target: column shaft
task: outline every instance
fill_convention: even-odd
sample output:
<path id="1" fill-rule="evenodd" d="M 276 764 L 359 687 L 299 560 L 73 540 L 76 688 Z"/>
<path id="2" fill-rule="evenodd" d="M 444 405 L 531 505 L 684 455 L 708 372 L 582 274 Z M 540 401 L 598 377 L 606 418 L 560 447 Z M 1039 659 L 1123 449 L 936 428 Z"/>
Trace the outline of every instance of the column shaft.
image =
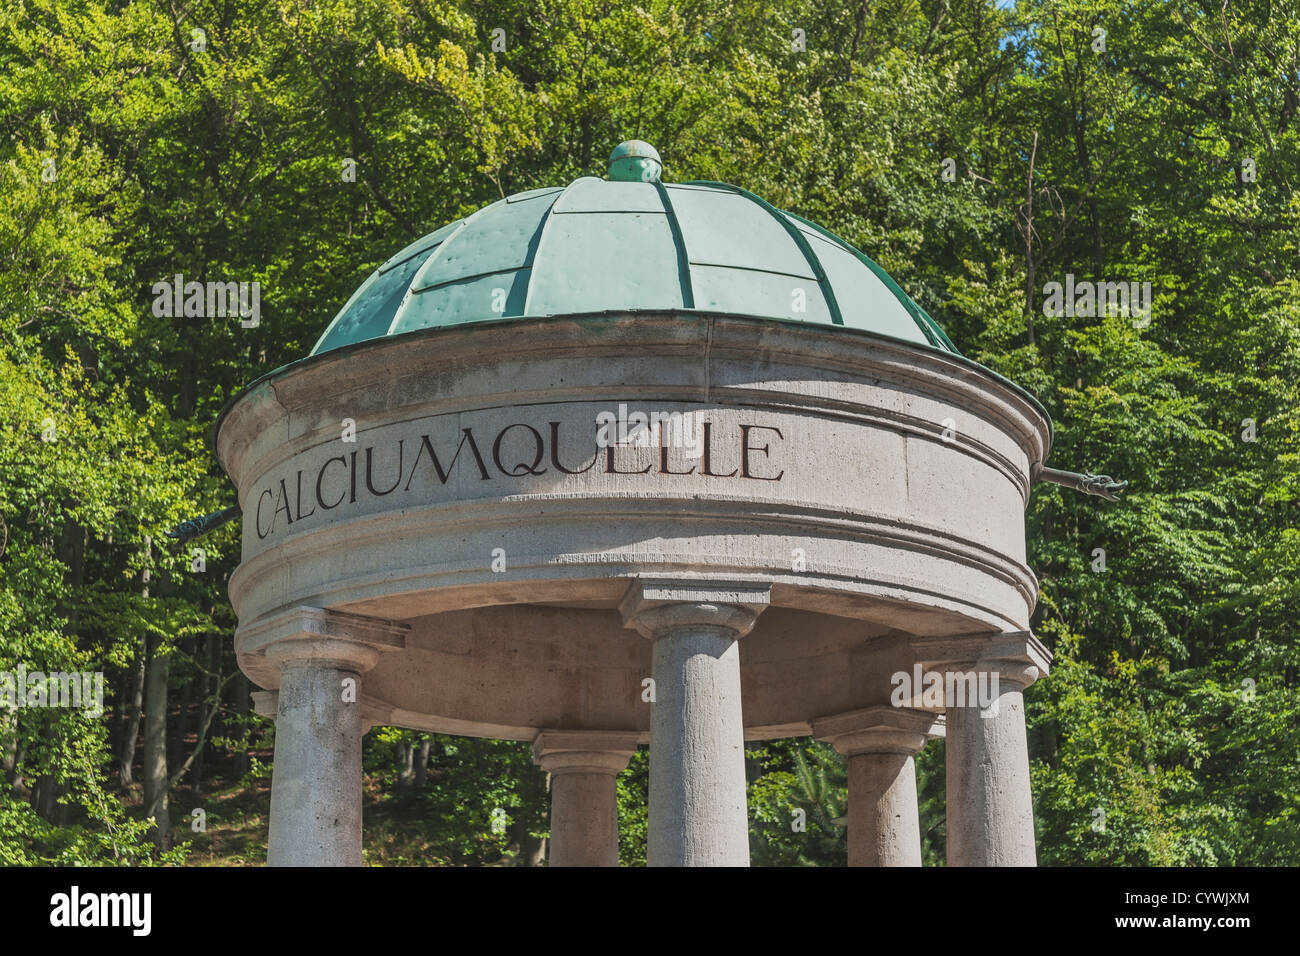
<path id="1" fill-rule="evenodd" d="M 562 772 L 553 774 L 551 780 L 552 797 L 551 830 L 548 858 L 551 867 L 618 867 L 618 830 L 616 774 L 604 772 Z"/>
<path id="2" fill-rule="evenodd" d="M 360 706 L 355 702 L 344 702 L 343 680 L 350 677 L 360 684 L 358 673 L 310 660 L 286 662 L 282 668 L 277 712 L 267 864 L 274 866 L 360 866 L 362 862 L 362 736 Z"/>
<path id="3" fill-rule="evenodd" d="M 1033 813 L 1022 687 L 1005 681 L 1000 685 L 995 712 L 991 707 L 982 714 L 978 705 L 947 708 L 946 794 L 947 806 L 947 859 L 950 866 L 1036 866 L 1036 855 Z"/>
<path id="4" fill-rule="evenodd" d="M 533 742 L 534 759 L 550 774 L 551 809 L 548 865 L 552 867 L 617 867 L 619 860 L 619 843 L 617 797 L 617 777 L 636 751 L 638 735 L 635 731 L 568 730 L 557 728 L 542 731 Z"/>
<path id="5" fill-rule="evenodd" d="M 849 866 L 921 866 L 921 851 L 914 756 L 924 747 L 927 739 L 943 735 L 942 721 L 935 714 L 918 709 L 879 705 L 813 720 L 814 737 L 827 741 L 847 757 L 848 783 L 847 843 Z"/>
<path id="6" fill-rule="evenodd" d="M 921 854 L 914 759 L 910 754 L 862 752 L 848 756 L 848 863 L 850 867 L 883 866 L 921 866 Z"/>
<path id="7" fill-rule="evenodd" d="M 721 628 L 681 625 L 670 628 L 653 642 L 653 674 L 656 691 L 651 723 L 648 839 L 648 866 L 748 866 L 749 858 L 739 651 L 735 633 Z"/>

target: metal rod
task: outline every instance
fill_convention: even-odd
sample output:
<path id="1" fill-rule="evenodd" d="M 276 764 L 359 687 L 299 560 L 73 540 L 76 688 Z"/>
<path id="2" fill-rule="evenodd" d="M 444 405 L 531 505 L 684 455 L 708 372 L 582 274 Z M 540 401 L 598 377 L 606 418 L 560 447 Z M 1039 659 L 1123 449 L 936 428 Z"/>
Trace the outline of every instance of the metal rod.
<path id="1" fill-rule="evenodd" d="M 1035 473 L 1034 481 L 1045 481 L 1074 489 L 1083 493 L 1101 497 L 1111 500 L 1118 500 L 1119 493 L 1128 487 L 1129 481 L 1116 481 L 1111 476 L 1086 473 L 1076 473 L 1040 466 Z"/>

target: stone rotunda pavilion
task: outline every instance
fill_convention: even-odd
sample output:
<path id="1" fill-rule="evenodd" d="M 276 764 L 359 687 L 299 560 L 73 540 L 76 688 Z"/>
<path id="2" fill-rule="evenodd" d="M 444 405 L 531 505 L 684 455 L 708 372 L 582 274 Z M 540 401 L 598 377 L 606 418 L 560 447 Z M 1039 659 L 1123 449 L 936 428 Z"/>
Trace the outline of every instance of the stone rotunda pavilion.
<path id="1" fill-rule="evenodd" d="M 920 865 L 914 756 L 931 737 L 946 736 L 948 863 L 956 865 L 1034 865 L 1035 847 L 1022 690 L 1047 671 L 1050 655 L 1028 630 L 1038 585 L 1026 562 L 1023 512 L 1035 480 L 1101 481 L 1044 469 L 1052 427 L 1042 407 L 1023 390 L 960 355 L 938 326 L 873 262 L 838 237 L 737 187 L 714 182 L 664 183 L 655 150 L 635 141 L 614 150 L 608 176 L 512 195 L 411 243 L 361 284 L 306 357 L 263 376 L 231 399 L 214 428 L 216 455 L 238 488 L 243 559 L 230 580 L 239 667 L 260 686 L 258 709 L 277 720 L 268 860 L 273 865 L 361 864 L 361 736 L 374 724 L 529 742 L 552 779 L 550 865 L 617 865 L 616 777 L 639 744 L 650 744 L 649 864 L 748 865 L 744 742 L 810 734 L 848 755 L 848 861 L 854 865 Z"/>

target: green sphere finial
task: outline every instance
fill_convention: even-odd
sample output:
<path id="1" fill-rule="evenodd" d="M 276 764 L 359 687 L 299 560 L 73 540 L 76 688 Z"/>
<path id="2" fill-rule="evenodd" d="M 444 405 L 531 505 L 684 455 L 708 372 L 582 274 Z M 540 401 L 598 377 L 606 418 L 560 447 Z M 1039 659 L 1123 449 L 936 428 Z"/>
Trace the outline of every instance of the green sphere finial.
<path id="1" fill-rule="evenodd" d="M 647 143 L 637 140 L 621 142 L 610 154 L 608 172 L 610 181 L 631 182 L 652 182 L 661 180 L 662 162 L 655 148 Z"/>

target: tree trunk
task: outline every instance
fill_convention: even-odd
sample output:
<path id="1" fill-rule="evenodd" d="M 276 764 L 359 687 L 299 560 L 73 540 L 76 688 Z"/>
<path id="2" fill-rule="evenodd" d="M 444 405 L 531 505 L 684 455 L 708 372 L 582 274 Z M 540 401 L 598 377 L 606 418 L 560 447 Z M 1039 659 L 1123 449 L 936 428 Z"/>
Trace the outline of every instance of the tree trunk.
<path id="1" fill-rule="evenodd" d="M 163 651 L 161 638 L 153 638 L 147 670 L 145 698 L 143 783 L 146 817 L 154 818 L 156 826 L 152 833 L 153 839 L 159 850 L 166 850 L 170 842 L 168 801 L 167 746 L 167 705 L 170 656 Z"/>
<path id="2" fill-rule="evenodd" d="M 17 711 L 0 711 L 0 772 L 3 772 L 6 783 L 11 786 L 15 777 L 17 768 L 18 742 L 18 734 Z"/>
<path id="3" fill-rule="evenodd" d="M 398 769 L 397 783 L 399 787 L 408 788 L 412 785 L 414 778 L 414 769 L 413 765 L 414 749 L 409 740 L 402 740 L 397 743 L 396 758 Z"/>
<path id="4" fill-rule="evenodd" d="M 50 771 L 40 775 L 33 784 L 30 801 L 37 814 L 43 819 L 56 824 L 56 800 L 59 790 L 51 765 Z M 47 723 L 40 731 L 40 735 L 47 748 L 52 749 L 51 745 L 55 735 L 53 727 Z"/>
<path id="5" fill-rule="evenodd" d="M 60 560 L 66 565 L 67 571 L 64 577 L 68 590 L 68 598 L 61 603 L 61 613 L 65 614 L 68 621 L 63 631 L 70 636 L 75 634 L 79 618 L 77 599 L 82 589 L 84 579 L 85 553 L 87 542 L 87 530 L 70 519 L 65 519 L 61 533 L 59 551 Z"/>
<path id="6" fill-rule="evenodd" d="M 1037 268 L 1033 251 L 1034 226 L 1033 195 L 1033 182 L 1038 136 L 1035 131 L 1027 176 L 1026 200 L 1021 209 L 1023 221 L 1022 233 L 1025 245 L 1026 276 L 1024 312 L 1026 319 L 1029 346 L 1035 345 L 1035 335 L 1034 318 L 1036 274 Z"/>
<path id="7" fill-rule="evenodd" d="M 427 786 L 428 772 L 428 765 L 431 747 L 431 738 L 429 734 L 421 734 L 419 744 L 417 748 L 414 766 L 414 785 L 416 789 L 422 790 Z"/>
<path id="8" fill-rule="evenodd" d="M 540 867 L 545 859 L 546 839 L 532 835 L 525 820 L 516 820 L 512 825 L 514 841 L 519 848 L 519 852 L 514 861 L 514 865 L 520 867 Z"/>
<path id="9" fill-rule="evenodd" d="M 237 723 L 241 734 L 246 732 L 250 701 L 250 687 L 248 679 L 241 671 L 232 681 L 233 687 L 234 707 Z M 234 771 L 237 779 L 241 779 L 249 772 L 250 764 L 246 747 L 234 753 Z"/>
<path id="10" fill-rule="evenodd" d="M 526 812 L 521 807 L 512 825 L 512 842 L 519 848 L 512 865 L 520 867 L 540 867 L 546 858 L 546 839 L 532 835 Z M 523 779 L 519 781 L 526 806 L 549 806 L 549 774 L 539 766 L 533 765 L 524 771 Z"/>
<path id="11" fill-rule="evenodd" d="M 115 757 L 122 752 L 122 737 L 125 730 L 126 701 L 129 691 L 127 674 L 123 672 L 114 678 L 106 675 L 106 682 L 111 681 L 109 695 L 111 700 L 110 711 L 110 723 L 108 741 L 109 753 Z"/>
<path id="12" fill-rule="evenodd" d="M 179 767 L 185 759 L 185 748 L 194 700 L 195 678 L 185 682 L 184 686 L 180 688 L 180 698 L 178 712 L 174 720 L 168 727 L 167 744 L 167 762 L 169 767 Z M 181 649 L 184 654 L 194 660 L 196 652 L 196 643 L 193 637 L 183 639 Z"/>
<path id="13" fill-rule="evenodd" d="M 219 641 L 216 635 L 210 634 L 202 638 L 202 657 L 210 674 L 205 674 L 200 681 L 201 692 L 200 713 L 206 709 L 208 700 L 219 690 L 215 675 L 219 673 L 219 658 L 218 649 Z M 196 798 L 201 796 L 204 761 L 207 745 L 198 748 L 190 773 L 191 789 Z M 217 733 L 220 709 L 213 721 L 211 732 Z"/>
<path id="14" fill-rule="evenodd" d="M 60 601 L 59 613 L 67 619 L 62 631 L 74 644 L 79 617 L 78 600 L 83 588 L 87 539 L 87 530 L 70 519 L 65 519 L 61 529 L 58 553 L 59 559 L 65 566 L 64 582 L 67 596 Z M 49 744 L 47 751 L 50 755 L 46 770 L 37 780 L 33 789 L 32 803 L 36 811 L 42 818 L 58 825 L 66 823 L 69 807 L 58 802 L 58 796 L 66 790 L 59 782 L 59 763 L 58 750 L 53 745 L 58 733 L 53 724 L 46 724 L 41 731 L 41 738 Z"/>
<path id="15" fill-rule="evenodd" d="M 133 671 L 127 719 L 119 753 L 119 776 L 122 789 L 126 790 L 131 786 L 134 760 L 141 719 L 148 653 L 148 635 L 142 635 Z M 145 536 L 146 565 L 142 573 L 142 599 L 147 602 L 149 591 L 151 552 L 151 537 Z"/>
<path id="16" fill-rule="evenodd" d="M 26 749 L 21 741 L 19 723 L 19 712 L 0 711 L 0 768 L 4 773 L 5 783 L 11 795 L 18 799 L 25 799 L 30 795 L 21 773 L 21 768 Z"/>
<path id="17" fill-rule="evenodd" d="M 54 778 L 47 773 L 37 778 L 32 788 L 30 801 L 35 811 L 41 818 L 50 822 L 54 822 L 55 793 Z"/>
<path id="18" fill-rule="evenodd" d="M 145 639 L 142 638 L 130 679 L 130 689 L 126 707 L 126 716 L 118 756 L 120 785 L 125 790 L 131 786 L 133 778 L 133 768 L 140 727 L 146 666 Z"/>
<path id="19" fill-rule="evenodd" d="M 30 791 L 21 773 L 21 767 L 26 755 L 26 745 L 20 743 L 15 752 L 14 759 L 14 771 L 8 775 L 8 782 L 11 796 L 16 799 L 25 800 L 29 798 Z"/>

